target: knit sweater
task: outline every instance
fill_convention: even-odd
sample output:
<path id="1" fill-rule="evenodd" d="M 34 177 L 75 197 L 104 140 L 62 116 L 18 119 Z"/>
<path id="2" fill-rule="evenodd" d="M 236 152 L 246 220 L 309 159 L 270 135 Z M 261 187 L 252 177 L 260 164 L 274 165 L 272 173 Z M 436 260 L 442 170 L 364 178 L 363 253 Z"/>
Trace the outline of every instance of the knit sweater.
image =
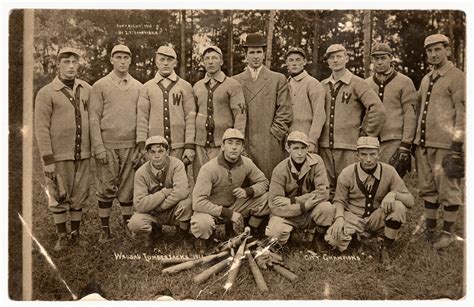
<path id="1" fill-rule="evenodd" d="M 354 75 L 347 69 L 343 77 L 333 85 L 333 80 L 332 76 L 322 81 L 323 86 L 326 91 L 326 100 L 325 105 L 326 115 L 326 119 L 321 136 L 319 141 L 319 145 L 324 148 L 330 148 L 356 150 L 356 143 L 361 133 L 370 136 L 378 136 L 382 128 L 385 117 L 384 106 L 378 97 L 365 81 L 359 77 Z"/>
<path id="2" fill-rule="evenodd" d="M 415 135 L 416 121 L 415 108 L 417 96 L 415 86 L 410 78 L 394 70 L 391 75 L 383 82 L 377 79 L 376 75 L 365 80 L 382 101 L 387 115 L 380 136 L 380 141 L 399 140 L 408 148 L 411 144 Z"/>
<path id="3" fill-rule="evenodd" d="M 193 192 L 193 210 L 197 212 L 207 213 L 213 216 L 228 219 L 232 216 L 232 211 L 226 207 L 232 206 L 235 203 L 236 199 L 232 193 L 233 189 L 241 187 L 244 188 L 249 198 L 261 196 L 268 190 L 268 181 L 265 177 L 262 171 L 258 169 L 251 159 L 243 156 L 230 168 L 222 154 L 203 165 L 199 172 Z"/>
<path id="4" fill-rule="evenodd" d="M 296 169 L 290 157 L 280 162 L 275 168 L 272 175 L 269 192 L 269 205 L 272 215 L 283 217 L 290 217 L 299 216 L 306 213 L 305 204 L 308 200 L 318 204 L 329 199 L 329 183 L 327 177 L 326 169 L 324 163 L 319 155 L 308 153 L 306 159 L 299 172 Z M 288 201 L 286 205 L 275 205 L 274 200 L 277 196 L 282 197 L 286 197 Z"/>
<path id="5" fill-rule="evenodd" d="M 364 183 L 369 175 L 363 171 L 359 163 L 355 163 L 344 168 L 338 178 L 335 195 L 333 202 L 335 204 L 340 204 L 344 206 L 346 210 L 351 212 L 358 216 L 362 217 L 366 209 L 368 196 L 360 189 L 356 179 L 356 175 L 355 168 L 356 168 L 361 182 Z M 373 210 L 377 209 L 380 205 L 384 197 L 390 192 L 396 192 L 396 200 L 400 201 L 408 208 L 412 207 L 414 203 L 414 199 L 412 195 L 408 190 L 405 184 L 396 171 L 391 165 L 379 162 L 373 176 L 380 180 L 375 195 L 370 195 L 369 199 L 374 199 L 370 203 Z"/>
<path id="6" fill-rule="evenodd" d="M 39 149 L 44 165 L 48 165 L 58 161 L 71 160 L 77 160 L 90 158 L 91 151 L 90 147 L 89 120 L 88 109 L 91 87 L 89 84 L 82 80 L 76 79 L 72 90 L 70 89 L 56 77 L 53 81 L 39 90 L 35 100 L 35 109 L 34 113 L 35 123 L 35 133 Z M 65 89 L 75 99 L 76 103 L 61 91 Z"/>
<path id="7" fill-rule="evenodd" d="M 424 146 L 438 148 L 450 149 L 453 142 L 463 143 L 465 138 L 466 80 L 465 74 L 449 62 L 438 71 L 440 77 L 434 82 L 430 93 L 430 78 L 433 74 L 433 72 L 428 73 L 422 80 L 418 93 L 419 111 L 415 144 L 422 145 L 424 139 Z"/>
<path id="8" fill-rule="evenodd" d="M 245 134 L 246 118 L 245 101 L 241 85 L 235 80 L 228 77 L 221 71 L 214 78 L 217 82 L 212 88 L 209 83 L 211 78 L 206 74 L 205 78 L 197 82 L 193 88 L 197 106 L 196 125 L 196 137 L 195 141 L 196 145 L 211 147 L 217 147 L 221 145 L 224 132 L 229 128 L 234 128 Z"/>
<path id="9" fill-rule="evenodd" d="M 137 142 L 145 142 L 148 137 L 160 135 L 166 138 L 172 149 L 181 148 L 194 148 L 195 129 L 196 107 L 191 85 L 186 81 L 180 78 L 174 73 L 168 77 L 172 82 L 167 88 L 161 87 L 163 78 L 158 71 L 155 78 L 145 83 L 140 92 L 140 96 L 138 101 L 137 122 Z"/>
<path id="10" fill-rule="evenodd" d="M 91 140 L 93 151 L 97 154 L 105 151 L 105 148 L 111 149 L 126 148 L 130 148 L 135 146 L 136 138 L 137 104 L 140 90 L 142 85 L 139 81 L 128 75 L 126 79 L 126 85 L 122 87 L 118 84 L 120 80 L 113 71 L 98 81 L 92 86 L 89 117 L 90 121 Z"/>
<path id="11" fill-rule="evenodd" d="M 138 213 L 143 213 L 158 212 L 172 208 L 180 201 L 189 196 L 188 182 L 184 164 L 177 158 L 169 156 L 161 173 L 154 169 L 150 162 L 147 162 L 136 171 L 134 182 L 134 195 L 133 199 L 134 207 Z M 168 193 L 163 192 L 163 187 L 172 191 Z"/>
<path id="12" fill-rule="evenodd" d="M 325 91 L 319 81 L 311 76 L 304 70 L 302 73 L 294 77 L 289 78 L 288 84 L 293 110 L 293 121 L 290 127 L 290 132 L 295 131 L 300 131 L 305 133 L 308 137 L 310 142 L 316 146 L 318 143 L 322 128 L 326 119 L 325 104 Z"/>

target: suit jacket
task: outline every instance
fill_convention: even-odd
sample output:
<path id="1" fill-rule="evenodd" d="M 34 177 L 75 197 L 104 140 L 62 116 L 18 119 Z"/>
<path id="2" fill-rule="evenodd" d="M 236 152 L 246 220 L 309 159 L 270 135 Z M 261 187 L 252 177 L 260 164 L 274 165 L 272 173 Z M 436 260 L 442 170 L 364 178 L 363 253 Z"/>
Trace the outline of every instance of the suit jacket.
<path id="1" fill-rule="evenodd" d="M 267 178 L 270 178 L 274 167 L 284 158 L 283 147 L 284 138 L 288 131 L 292 120 L 292 108 L 288 88 L 287 81 L 284 75 L 279 73 L 274 72 L 265 67 L 263 67 L 258 76 L 257 80 L 253 80 L 248 69 L 234 77 L 242 86 L 246 103 L 247 111 L 246 148 L 250 157 L 255 163 L 264 173 Z"/>

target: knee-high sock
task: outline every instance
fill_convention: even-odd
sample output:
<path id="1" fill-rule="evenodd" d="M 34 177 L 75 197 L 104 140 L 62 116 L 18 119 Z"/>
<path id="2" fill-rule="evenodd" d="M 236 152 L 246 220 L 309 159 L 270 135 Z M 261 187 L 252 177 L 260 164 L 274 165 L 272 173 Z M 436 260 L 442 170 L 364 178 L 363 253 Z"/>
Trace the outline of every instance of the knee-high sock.
<path id="1" fill-rule="evenodd" d="M 426 227 L 430 229 L 434 229 L 436 227 L 437 219 L 437 215 L 438 209 L 440 205 L 439 203 L 433 203 L 425 201 L 424 203 L 426 220 Z"/>
<path id="2" fill-rule="evenodd" d="M 444 205 L 443 210 L 443 230 L 448 231 L 446 232 L 451 232 L 459 211 L 460 206 L 459 205 L 455 205 L 449 206 Z"/>

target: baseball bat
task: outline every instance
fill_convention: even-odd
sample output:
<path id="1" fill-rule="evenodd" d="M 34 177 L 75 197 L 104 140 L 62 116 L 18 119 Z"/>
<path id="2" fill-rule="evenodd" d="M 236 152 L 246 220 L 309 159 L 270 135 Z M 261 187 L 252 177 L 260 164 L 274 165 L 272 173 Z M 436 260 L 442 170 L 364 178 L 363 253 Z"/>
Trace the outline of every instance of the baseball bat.
<path id="1" fill-rule="evenodd" d="M 297 275 L 283 267 L 277 264 L 273 264 L 273 269 L 284 277 L 288 279 L 292 282 L 293 282 L 297 279 Z"/>
<path id="2" fill-rule="evenodd" d="M 185 270 L 187 270 L 199 265 L 208 263 L 214 260 L 224 256 L 227 255 L 228 251 L 223 251 L 223 252 L 216 254 L 211 255 L 185 262 L 172 266 L 162 270 L 162 273 L 171 274 L 179 272 Z"/>
<path id="3" fill-rule="evenodd" d="M 224 269 L 232 262 L 233 258 L 231 256 L 227 258 L 205 270 L 200 273 L 193 278 L 193 282 L 200 284 L 206 281 L 213 275 L 218 273 Z"/>
<path id="4" fill-rule="evenodd" d="M 246 256 L 249 263 L 249 265 L 255 281 L 260 292 L 264 292 L 268 291 L 268 288 L 266 283 L 261 272 L 252 255 L 250 251 L 247 248 L 246 252 Z"/>
<path id="5" fill-rule="evenodd" d="M 224 289 L 227 291 L 231 289 L 235 282 L 240 269 L 242 259 L 244 256 L 244 252 L 247 238 L 245 238 L 242 243 L 239 247 L 235 256 L 228 274 L 227 279 L 224 285 Z"/>

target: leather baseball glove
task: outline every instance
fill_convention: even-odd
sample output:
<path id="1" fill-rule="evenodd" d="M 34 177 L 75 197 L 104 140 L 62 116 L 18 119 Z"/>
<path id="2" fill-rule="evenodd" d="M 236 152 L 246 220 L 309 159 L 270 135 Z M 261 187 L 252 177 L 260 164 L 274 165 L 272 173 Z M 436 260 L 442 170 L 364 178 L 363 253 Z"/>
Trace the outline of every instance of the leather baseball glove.
<path id="1" fill-rule="evenodd" d="M 399 148 L 389 160 L 389 164 L 393 166 L 396 170 L 399 175 L 403 178 L 407 172 L 411 171 L 411 157 L 410 150 L 402 148 Z"/>
<path id="2" fill-rule="evenodd" d="M 463 178 L 465 174 L 464 159 L 463 155 L 460 153 L 449 153 L 451 154 L 446 154 L 443 158 L 442 162 L 442 166 L 447 177 L 452 178 Z"/>

